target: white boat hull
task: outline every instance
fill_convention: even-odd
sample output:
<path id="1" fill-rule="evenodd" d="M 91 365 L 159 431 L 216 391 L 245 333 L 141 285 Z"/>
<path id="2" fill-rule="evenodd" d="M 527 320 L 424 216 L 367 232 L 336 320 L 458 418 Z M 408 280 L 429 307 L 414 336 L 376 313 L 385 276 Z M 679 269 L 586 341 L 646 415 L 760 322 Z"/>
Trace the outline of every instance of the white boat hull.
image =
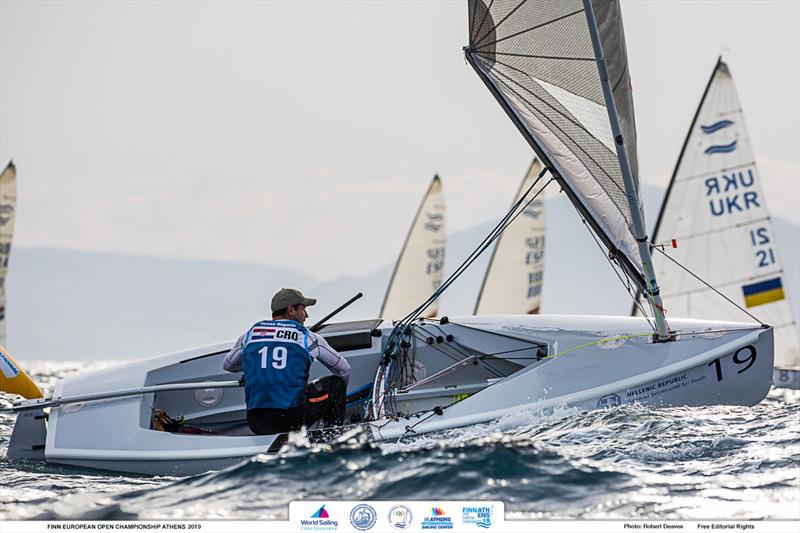
<path id="1" fill-rule="evenodd" d="M 679 405 L 754 405 L 766 396 L 772 381 L 773 350 L 772 331 L 748 325 L 674 320 L 670 322 L 680 333 L 675 341 L 655 344 L 644 319 L 622 317 L 527 316 L 471 317 L 441 325 L 436 321 L 422 321 L 414 326 L 420 337 L 415 354 L 428 375 L 395 399 L 401 415 L 422 414 L 389 422 L 381 419 L 364 425 L 376 440 L 393 439 L 491 421 L 520 409 L 545 410 L 563 405 L 591 409 L 634 403 L 658 406 Z M 159 475 L 188 475 L 224 468 L 258 454 L 278 451 L 287 435 L 254 436 L 246 426 L 244 398 L 240 388 L 201 391 L 180 390 L 52 407 L 46 429 L 42 417 L 20 415 L 9 448 L 9 456 L 104 470 Z M 151 359 L 132 365 L 58 381 L 52 397 L 56 398 L 165 383 L 231 380 L 231 375 L 220 370 L 226 344 Z M 386 324 L 378 337 L 367 329 L 366 336 L 345 329 L 341 332 L 356 339 L 344 353 L 353 366 L 350 394 L 371 382 L 392 326 Z M 156 431 L 151 424 L 154 408 L 185 417 L 189 425 L 207 429 L 216 434 L 191 434 Z M 432 414 L 433 407 L 444 407 L 441 415 Z M 459 353 L 469 358 L 459 363 Z"/>

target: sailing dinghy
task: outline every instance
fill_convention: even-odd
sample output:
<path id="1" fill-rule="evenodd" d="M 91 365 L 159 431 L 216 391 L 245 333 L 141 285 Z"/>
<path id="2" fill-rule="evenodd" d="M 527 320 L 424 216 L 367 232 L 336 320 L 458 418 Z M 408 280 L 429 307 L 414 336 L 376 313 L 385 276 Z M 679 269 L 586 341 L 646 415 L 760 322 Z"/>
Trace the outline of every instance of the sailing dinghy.
<path id="1" fill-rule="evenodd" d="M 509 225 L 498 238 L 487 268 L 474 309 L 474 315 L 499 314 L 538 314 L 540 309 L 544 269 L 545 237 L 545 205 L 543 199 L 535 198 L 522 210 L 521 215 L 514 223 Z M 538 160 L 534 158 L 515 196 L 515 203 L 520 201 L 535 182 L 543 167 Z"/>
<path id="2" fill-rule="evenodd" d="M 754 154 L 739 98 L 728 66 L 720 58 L 714 68 L 690 127 L 664 198 L 653 235 L 653 243 L 672 242 L 677 246 L 661 246 L 665 251 L 654 255 L 654 266 L 662 285 L 665 306 L 672 314 L 702 319 L 719 318 L 735 320 L 744 318 L 745 314 L 725 298 L 774 327 L 775 348 L 773 384 L 777 387 L 800 389 L 800 350 L 797 326 L 784 286 L 784 272 L 779 259 L 776 240 L 761 184 L 761 176 L 754 159 Z M 634 306 L 634 315 L 639 313 L 638 307 Z M 711 285 L 725 297 L 715 293 Z"/>
<path id="3" fill-rule="evenodd" d="M 464 49 L 467 60 L 605 248 L 621 276 L 645 295 L 653 319 L 576 316 L 512 315 L 443 320 L 439 324 L 417 319 L 426 303 L 395 327 L 373 387 L 370 428 L 377 439 L 396 439 L 471 424 L 489 422 L 522 409 L 544 410 L 566 405 L 590 409 L 632 403 L 664 405 L 756 404 L 765 397 L 770 387 L 773 356 L 773 330 L 770 326 L 718 321 L 673 319 L 667 323 L 653 266 L 638 193 L 636 131 L 628 65 L 619 3 L 615 1 L 524 0 L 517 2 L 469 1 L 469 46 Z M 415 367 L 420 360 L 427 365 L 427 376 L 419 380 Z M 512 217 L 511 212 L 497 228 L 500 232 Z M 441 352 L 436 365 L 433 351 Z M 443 290 L 453 281 L 445 280 Z"/>
<path id="4" fill-rule="evenodd" d="M 656 406 L 754 405 L 766 396 L 773 377 L 773 328 L 738 322 L 664 318 L 638 197 L 634 118 L 619 3 L 553 0 L 487 3 L 470 0 L 468 61 L 537 154 L 551 180 L 555 179 L 607 250 L 615 265 L 646 297 L 653 317 L 493 315 L 433 320 L 422 317 L 427 308 L 524 208 L 526 194 L 443 285 L 395 324 L 377 320 L 326 325 L 318 331 L 349 360 L 353 369 L 350 386 L 366 380 L 373 382 L 365 420 L 353 426 L 377 440 L 411 438 L 422 433 L 493 421 L 521 410 L 548 410 L 562 405 L 591 409 L 634 403 Z M 256 454 L 280 450 L 288 435 L 252 435 L 246 427 L 244 395 L 238 382 L 222 370 L 222 360 L 231 342 L 164 356 L 58 381 L 51 397 L 16 402 L 17 419 L 8 450 L 9 457 L 128 472 L 186 474 L 221 468 Z M 159 411 L 181 416 L 189 432 L 155 423 Z M 322 373 L 315 365 L 312 378 Z"/>
<path id="5" fill-rule="evenodd" d="M 441 180 L 437 174 L 433 179 L 418 209 L 395 266 L 379 315 L 388 319 L 401 318 L 417 306 L 419 302 L 438 289 L 442 281 L 446 242 L 445 217 L 445 207 Z M 427 310 L 426 316 L 431 317 L 436 316 L 438 309 L 438 302 L 434 302 Z"/>

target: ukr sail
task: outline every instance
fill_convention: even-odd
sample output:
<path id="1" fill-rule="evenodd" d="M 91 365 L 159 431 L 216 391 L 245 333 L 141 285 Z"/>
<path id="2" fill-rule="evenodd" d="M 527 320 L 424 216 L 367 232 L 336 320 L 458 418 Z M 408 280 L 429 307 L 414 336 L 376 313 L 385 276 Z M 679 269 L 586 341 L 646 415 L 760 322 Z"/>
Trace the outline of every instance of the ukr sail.
<path id="1" fill-rule="evenodd" d="M 6 340 L 6 332 L 5 309 L 6 299 L 5 282 L 8 266 L 14 227 L 16 206 L 16 167 L 10 161 L 0 176 L 0 345 L 5 344 Z"/>
<path id="2" fill-rule="evenodd" d="M 521 215 L 508 226 L 500 236 L 492 255 L 477 300 L 474 314 L 537 314 L 540 310 L 544 268 L 545 238 L 545 205 L 543 199 L 535 198 L 524 210 Z M 542 164 L 538 159 L 534 159 L 515 196 L 514 206 L 533 184 L 542 170 Z"/>
<path id="3" fill-rule="evenodd" d="M 381 310 L 380 316 L 389 319 L 401 319 L 418 306 L 421 301 L 425 301 L 442 283 L 446 241 L 445 228 L 445 207 L 441 181 L 438 176 L 434 176 L 412 224 L 394 269 Z M 438 302 L 434 302 L 427 310 L 426 316 L 431 317 L 438 313 Z"/>
<path id="4" fill-rule="evenodd" d="M 653 236 L 654 242 L 675 242 L 676 248 L 668 247 L 668 255 L 765 323 L 773 326 L 775 333 L 775 384 L 800 387 L 800 354 L 797 325 L 784 288 L 784 272 L 781 266 L 772 225 L 761 185 L 762 176 L 757 167 L 741 104 L 728 66 L 720 59 L 714 68 L 686 138 L 665 196 Z M 664 304 L 672 316 L 725 320 L 740 320 L 746 317 L 741 312 L 668 258 L 656 253 L 653 258 L 657 275 L 665 291 Z"/>

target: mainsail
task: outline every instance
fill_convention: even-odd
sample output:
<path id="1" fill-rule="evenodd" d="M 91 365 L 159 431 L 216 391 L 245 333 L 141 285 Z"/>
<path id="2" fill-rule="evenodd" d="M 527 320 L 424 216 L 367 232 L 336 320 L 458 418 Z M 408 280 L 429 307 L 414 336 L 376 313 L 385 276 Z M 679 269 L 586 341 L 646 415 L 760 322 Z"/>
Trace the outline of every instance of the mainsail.
<path id="1" fill-rule="evenodd" d="M 16 205 L 16 167 L 10 161 L 0 176 L 0 345 L 4 344 L 6 340 L 5 303 L 5 283 L 13 235 Z"/>
<path id="2" fill-rule="evenodd" d="M 675 240 L 677 247 L 669 249 L 668 255 L 741 306 L 745 307 L 761 321 L 773 326 L 775 333 L 775 368 L 800 371 L 800 355 L 797 326 L 785 292 L 784 273 L 778 255 L 775 238 L 741 105 L 728 66 L 720 58 L 714 69 L 689 130 L 662 205 L 653 238 L 655 243 Z M 665 290 L 664 304 L 672 316 L 739 321 L 745 315 L 669 259 L 656 253 L 653 258 L 657 274 Z"/>
<path id="3" fill-rule="evenodd" d="M 572 202 L 633 279 L 643 288 L 642 265 L 635 238 L 631 231 L 632 216 L 618 158 L 584 7 L 580 0 L 524 0 L 508 2 L 469 0 L 470 42 L 467 57 L 485 81 L 546 166 L 552 170 Z M 638 185 L 635 118 L 623 31 L 618 2 L 602 0 L 593 3 L 624 139 L 633 176 Z"/>
<path id="4" fill-rule="evenodd" d="M 545 242 L 545 207 L 543 199 L 536 198 L 527 206 L 519 217 L 506 228 L 499 238 L 490 260 L 476 304 L 474 314 L 539 314 L 543 281 Z M 514 206 L 533 184 L 542 170 L 542 164 L 538 159 L 534 159 L 515 196 Z"/>
<path id="5" fill-rule="evenodd" d="M 394 269 L 380 313 L 381 317 L 398 320 L 403 318 L 429 297 L 442 283 L 446 241 L 445 228 L 445 208 L 441 180 L 435 175 L 418 210 Z M 431 317 L 438 313 L 438 300 L 428 307 L 426 316 Z"/>
<path id="6" fill-rule="evenodd" d="M 635 119 L 622 20 L 618 0 L 525 0 L 506 2 L 469 0 L 470 46 L 465 49 L 465 56 L 578 210 L 629 278 L 648 295 L 659 340 L 668 340 L 669 335 L 661 304 L 658 286 L 652 268 L 641 206 L 638 196 L 638 185 Z"/>

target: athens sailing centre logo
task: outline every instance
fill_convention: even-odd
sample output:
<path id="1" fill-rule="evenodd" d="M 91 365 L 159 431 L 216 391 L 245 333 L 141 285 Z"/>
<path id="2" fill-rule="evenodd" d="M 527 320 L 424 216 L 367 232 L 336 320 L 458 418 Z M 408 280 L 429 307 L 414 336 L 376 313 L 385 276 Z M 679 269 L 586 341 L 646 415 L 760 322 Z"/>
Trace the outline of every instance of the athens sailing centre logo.
<path id="1" fill-rule="evenodd" d="M 452 529 L 453 525 L 451 517 L 446 515 L 446 512 L 440 507 L 433 507 L 431 510 L 431 515 L 423 518 L 421 525 L 422 529 Z"/>

